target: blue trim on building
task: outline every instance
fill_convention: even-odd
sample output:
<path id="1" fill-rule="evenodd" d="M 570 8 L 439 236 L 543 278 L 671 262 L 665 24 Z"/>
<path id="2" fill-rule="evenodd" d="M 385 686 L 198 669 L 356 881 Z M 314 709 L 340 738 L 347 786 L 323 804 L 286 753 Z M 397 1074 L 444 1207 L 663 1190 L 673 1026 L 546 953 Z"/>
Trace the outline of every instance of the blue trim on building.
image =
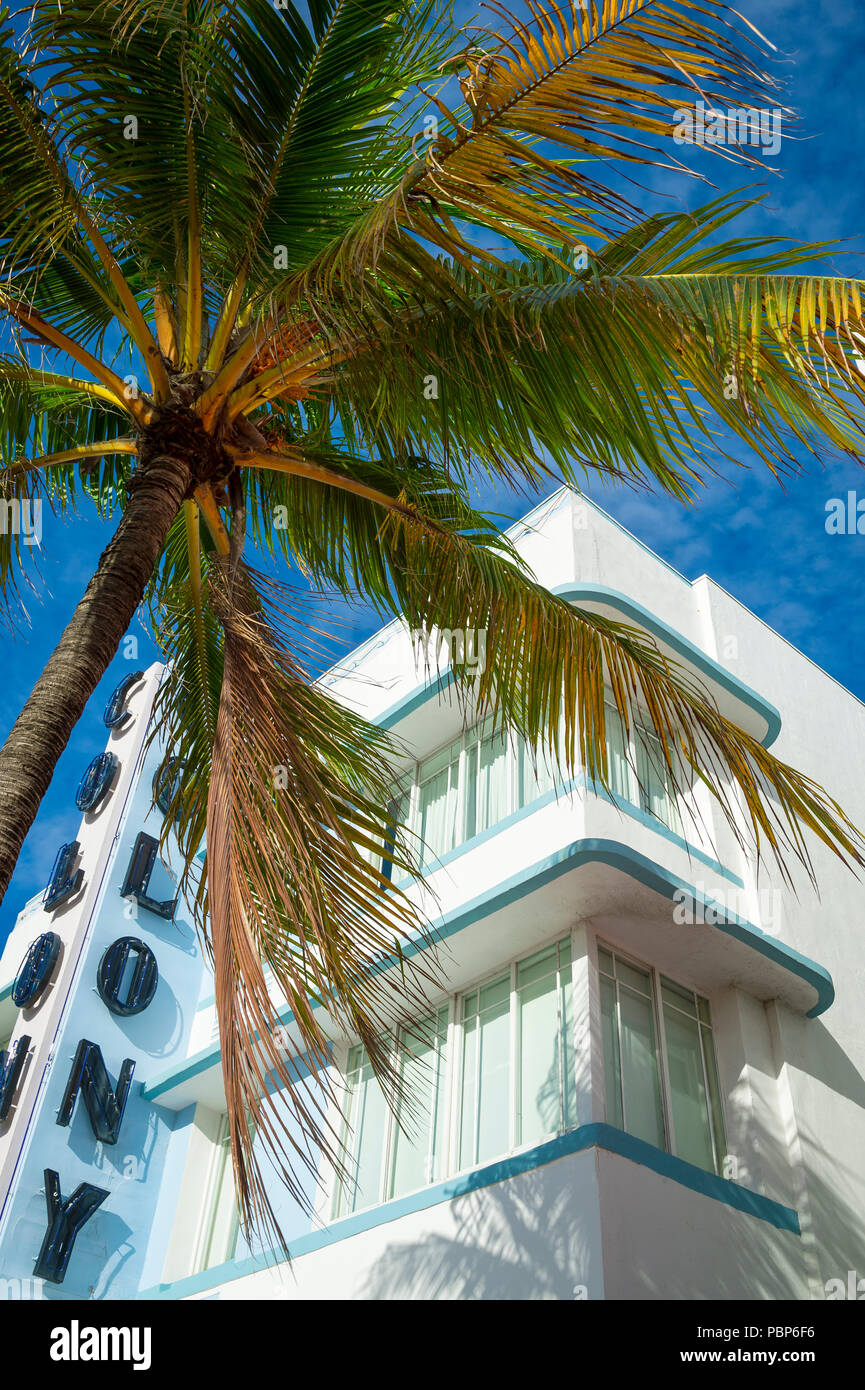
<path id="1" fill-rule="evenodd" d="M 341 1219 L 290 1242 L 290 1256 L 294 1259 L 399 1219 L 546 1166 L 559 1159 L 595 1148 L 615 1153 L 689 1189 L 797 1236 L 801 1234 L 796 1210 L 689 1163 L 605 1123 L 592 1123 L 505 1159 Z M 179 1299 L 260 1271 L 285 1259 L 281 1250 L 272 1249 L 258 1257 L 230 1261 L 188 1277 L 142 1291 L 137 1298 L 144 1300 Z"/>
<path id="2" fill-rule="evenodd" d="M 685 881 L 619 841 L 588 838 L 571 843 L 443 917 L 433 931 L 434 940 L 444 940 L 583 864 L 604 862 L 671 900 L 678 891 L 718 916 L 713 925 L 806 981 L 817 993 L 817 1003 L 806 1013 L 809 1018 L 818 1016 L 831 1006 L 835 994 L 832 978 L 824 968 L 703 895 Z M 220 1054 L 218 1041 L 178 1068 L 153 1079 L 143 1087 L 142 1095 L 151 1101 L 218 1063 Z M 429 943 L 420 937 L 406 946 L 402 954 L 407 958 L 429 948 Z M 374 968 L 377 974 L 398 963 L 395 957 L 382 959 Z M 288 1008 L 278 1014 L 281 1022 L 288 1025 L 294 1016 Z"/>
<path id="3" fill-rule="evenodd" d="M 569 602 L 599 602 L 615 608 L 627 618 L 640 625 L 736 698 L 747 705 L 767 721 L 767 733 L 761 741 L 766 748 L 776 740 L 781 728 L 781 716 L 776 707 L 710 657 L 693 643 L 641 605 L 622 592 L 610 587 L 593 583 L 572 583 L 556 587 L 552 592 Z"/>
<path id="4" fill-rule="evenodd" d="M 563 782 L 484 831 L 463 842 L 425 867 L 425 876 L 434 873 L 553 801 L 574 791 L 590 791 L 587 780 L 582 773 L 579 777 Z M 686 852 L 690 859 L 696 859 L 717 874 L 739 888 L 745 887 L 743 879 L 663 824 L 655 817 L 616 794 L 597 787 L 591 787 L 592 794 L 614 806 L 622 812 Z M 195 1009 L 199 1011 L 215 1003 L 215 993 L 211 991 L 200 999 Z M 404 887 L 412 880 L 404 877 L 396 881 L 395 886 Z"/>
<path id="5" fill-rule="evenodd" d="M 606 863 L 672 900 L 676 892 L 683 893 L 715 914 L 719 920 L 711 924 L 810 983 L 819 999 L 806 1016 L 815 1017 L 828 1009 L 834 999 L 834 986 L 830 975 L 823 967 L 701 894 L 685 881 L 621 842 L 588 838 L 574 842 L 471 901 L 453 914 L 449 914 L 435 931 L 436 937 L 445 938 L 523 897 L 584 863 Z M 413 944 L 406 948 L 405 954 L 412 954 L 423 947 Z"/>
<path id="6" fill-rule="evenodd" d="M 568 584 L 555 587 L 551 592 L 569 602 L 595 602 L 614 607 L 627 618 L 641 626 L 737 699 L 751 708 L 766 721 L 767 731 L 761 741 L 765 747 L 771 746 L 777 738 L 781 728 L 781 716 L 776 707 L 661 619 L 622 592 L 610 587 L 593 583 Z M 380 727 L 389 730 L 430 700 L 444 693 L 453 683 L 453 671 L 449 668 L 414 689 L 372 721 Z"/>
<path id="7" fill-rule="evenodd" d="M 613 805 L 620 811 L 686 852 L 691 859 L 696 859 L 736 886 L 744 888 L 744 880 L 703 851 L 689 842 L 658 819 L 626 799 L 599 786 L 591 786 L 583 773 L 557 785 L 485 830 L 456 846 L 424 867 L 426 876 L 450 864 L 456 859 L 492 838 L 558 798 L 576 791 L 591 794 Z M 399 887 L 411 881 L 407 876 L 397 881 Z"/>

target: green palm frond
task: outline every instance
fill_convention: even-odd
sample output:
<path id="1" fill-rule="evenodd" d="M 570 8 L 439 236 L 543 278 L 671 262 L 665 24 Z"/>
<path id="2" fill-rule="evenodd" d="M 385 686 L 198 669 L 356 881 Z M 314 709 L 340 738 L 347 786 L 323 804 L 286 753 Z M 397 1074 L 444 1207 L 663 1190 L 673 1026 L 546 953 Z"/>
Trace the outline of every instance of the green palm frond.
<path id="1" fill-rule="evenodd" d="M 0 359 L 0 502 L 21 507 L 38 503 L 64 519 L 76 516 L 86 495 L 94 502 L 102 516 L 124 505 L 132 460 L 128 440 L 129 418 L 89 387 L 90 383 L 35 372 L 16 357 Z M 23 617 L 22 587 L 33 592 L 32 565 L 26 565 L 27 578 L 21 568 L 34 555 L 22 553 L 21 538 L 8 523 L 0 531 L 0 594 L 6 614 Z M 111 442 L 118 440 L 117 453 L 110 450 Z M 26 441 L 30 454 L 23 453 L 22 442 Z"/>
<path id="2" fill-rule="evenodd" d="M 583 769 L 590 780 L 609 790 L 603 691 L 608 689 L 626 730 L 643 722 L 656 731 L 670 784 L 685 792 L 697 779 L 708 787 L 737 841 L 759 858 L 767 852 L 786 875 L 786 860 L 793 857 L 812 873 L 806 829 L 851 865 L 865 865 L 865 841 L 835 801 L 810 780 L 778 760 L 755 739 L 722 715 L 707 686 L 679 663 L 665 657 L 652 639 L 634 628 L 575 607 L 551 594 L 528 575 L 510 543 L 439 480 L 434 480 L 420 508 L 407 488 L 395 501 L 400 507 L 388 510 L 354 497 L 339 513 L 328 501 L 325 523 L 309 545 L 302 543 L 313 528 L 298 523 L 292 533 L 297 557 L 313 582 L 345 584 L 349 576 L 358 589 L 373 592 L 381 612 L 389 610 L 416 632 L 444 629 L 485 632 L 488 660 L 479 676 L 468 666 L 453 668 L 456 684 L 478 714 L 514 731 L 571 775 Z M 291 516 L 316 515 L 324 488 L 320 483 L 290 477 L 284 496 L 294 493 Z M 366 549 L 374 526 L 377 555 L 368 559 Z M 780 809 L 766 803 L 769 788 Z M 746 813 L 744 833 L 738 798 Z M 335 527 L 336 520 L 344 529 L 341 541 Z M 355 558 L 350 576 L 346 556 Z"/>
<path id="3" fill-rule="evenodd" d="M 325 279 L 348 278 L 357 265 L 374 265 L 378 252 L 394 246 L 400 228 L 473 265 L 497 259 L 457 229 L 457 222 L 481 225 L 525 250 L 574 245 L 634 217 L 634 212 L 611 187 L 590 177 L 585 166 L 592 160 L 684 165 L 672 157 L 677 111 L 701 98 L 710 106 L 776 110 L 778 84 L 761 66 L 767 52 L 753 26 L 740 27 L 736 12 L 719 0 L 696 7 L 685 0 L 588 0 L 581 5 L 530 4 L 530 17 L 518 19 L 499 6 L 492 6 L 510 32 L 480 29 L 463 56 L 461 86 L 466 102 L 454 111 L 436 97 L 433 102 L 442 124 L 427 156 L 408 170 L 396 190 L 323 255 L 317 272 Z M 734 146 L 724 152 L 748 160 L 749 153 Z"/>
<path id="4" fill-rule="evenodd" d="M 459 303 L 408 309 L 397 318 L 367 314 L 367 335 L 330 374 L 341 431 L 358 448 L 434 453 L 462 480 L 473 471 L 536 483 L 549 474 L 549 463 L 573 486 L 582 482 L 578 467 L 639 481 L 647 475 L 672 495 L 687 497 L 706 474 L 706 445 L 723 454 L 725 434 L 745 441 L 774 469 L 796 465 L 794 441 L 818 453 L 827 445 L 859 456 L 865 449 L 862 427 L 863 381 L 851 362 L 862 326 L 860 285 L 855 279 L 798 273 L 795 268 L 826 249 L 818 246 L 794 247 L 758 238 L 717 243 L 709 240 L 742 206 L 733 195 L 686 214 L 650 219 L 599 250 L 582 273 L 573 273 L 546 257 L 512 263 L 481 294 L 461 267 L 451 268 L 467 294 Z"/>

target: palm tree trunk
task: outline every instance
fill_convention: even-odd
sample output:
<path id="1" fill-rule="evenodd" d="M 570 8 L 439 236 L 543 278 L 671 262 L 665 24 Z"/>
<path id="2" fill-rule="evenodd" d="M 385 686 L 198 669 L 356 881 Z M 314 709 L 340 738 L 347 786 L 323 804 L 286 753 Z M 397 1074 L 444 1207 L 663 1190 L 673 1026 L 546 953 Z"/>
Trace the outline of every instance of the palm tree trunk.
<path id="1" fill-rule="evenodd" d="M 0 902 L 4 896 L 24 840 L 52 778 L 55 767 L 88 700 L 106 670 L 140 602 L 171 525 L 190 487 L 190 465 L 183 459 L 160 453 L 142 462 L 134 477 L 135 485 L 115 535 L 99 560 L 99 565 L 60 640 L 0 752 Z"/>

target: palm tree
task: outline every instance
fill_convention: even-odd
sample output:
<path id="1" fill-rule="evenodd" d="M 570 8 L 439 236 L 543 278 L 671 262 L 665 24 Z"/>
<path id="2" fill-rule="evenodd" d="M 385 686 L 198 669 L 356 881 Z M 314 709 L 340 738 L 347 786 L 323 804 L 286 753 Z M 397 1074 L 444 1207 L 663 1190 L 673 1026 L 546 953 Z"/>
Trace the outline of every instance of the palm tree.
<path id="1" fill-rule="evenodd" d="M 637 631 L 556 599 L 531 579 L 511 546 L 469 499 L 479 480 L 537 491 L 597 474 L 647 483 L 688 501 L 726 437 L 745 440 L 774 471 L 795 466 L 795 445 L 860 452 L 853 330 L 863 329 L 857 283 L 800 271 L 816 250 L 720 235 L 745 202 L 718 198 L 692 214 L 644 218 L 622 197 L 614 170 L 678 161 L 671 137 L 681 104 L 762 108 L 776 99 L 759 38 L 718 0 L 546 0 L 488 30 L 459 34 L 441 0 L 311 0 L 303 16 L 290 0 L 38 0 L 25 18 L 0 17 L 0 229 L 9 348 L 1 364 L 3 498 L 8 505 L 43 495 L 68 518 L 88 495 L 123 515 L 77 608 L 0 753 L 0 892 L 4 891 L 63 747 L 143 599 L 172 670 L 158 709 L 167 758 L 184 769 L 169 813 L 212 957 L 237 1191 L 247 1225 L 279 1234 L 259 1165 L 271 1158 L 292 1188 L 315 1143 L 340 1162 L 320 1101 L 282 1050 L 265 967 L 292 1008 L 313 1075 L 328 1061 L 328 1038 L 310 995 L 357 1032 L 389 1097 L 399 1088 L 380 1029 L 395 1007 L 381 959 L 403 961 L 403 1017 L 416 1010 L 422 969 L 404 945 L 427 925 L 389 878 L 393 864 L 417 873 L 417 856 L 392 824 L 391 743 L 308 678 L 316 593 L 359 594 L 413 628 L 482 628 L 489 634 L 486 670 L 453 672 L 465 703 L 606 786 L 604 689 L 628 727 L 638 715 L 656 729 L 670 777 L 706 780 L 737 835 L 780 858 L 805 862 L 815 837 L 851 864 L 863 864 L 862 838 L 830 797 L 721 715 L 708 692 Z M 242 554 L 247 537 L 306 577 L 293 591 L 253 570 Z M 19 538 L 4 531 L 0 581 L 9 614 L 21 600 Z M 292 1148 L 281 1103 L 298 1115 L 309 1146 Z M 192 872 L 206 832 L 208 853 L 200 880 Z"/>

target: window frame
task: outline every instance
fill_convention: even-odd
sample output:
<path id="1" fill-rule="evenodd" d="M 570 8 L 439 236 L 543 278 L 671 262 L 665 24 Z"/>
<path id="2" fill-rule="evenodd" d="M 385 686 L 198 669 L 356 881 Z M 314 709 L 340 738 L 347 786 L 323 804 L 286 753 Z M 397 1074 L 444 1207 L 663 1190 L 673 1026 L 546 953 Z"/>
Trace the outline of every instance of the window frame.
<path id="1" fill-rule="evenodd" d="M 459 750 L 455 759 L 457 780 L 454 843 L 448 849 L 434 853 L 421 864 L 424 874 L 435 872 L 444 859 L 552 792 L 557 795 L 565 788 L 566 782 L 556 777 L 554 770 L 550 769 L 552 785 L 526 800 L 521 800 L 521 748 L 512 730 L 505 729 L 502 735 L 505 742 L 507 803 L 505 814 L 492 824 L 467 836 L 466 814 L 468 777 L 467 769 L 471 740 L 479 747 L 491 730 L 491 715 L 460 730 L 459 736 L 450 738 L 411 763 L 394 783 L 394 802 L 408 793 L 408 812 L 405 828 L 409 836 L 420 836 L 421 787 L 429 778 L 421 779 L 421 768 L 450 747 L 459 743 Z M 684 821 L 681 791 L 671 790 L 668 777 L 663 778 L 667 814 L 663 818 L 650 809 L 647 788 L 641 784 L 638 769 L 641 732 L 648 743 L 660 744 L 656 734 L 641 721 L 633 720 L 629 726 L 627 741 L 623 740 L 628 793 L 621 798 L 629 805 L 669 832 L 682 836 Z M 605 695 L 605 711 L 619 719 L 614 703 Z"/>
<path id="2" fill-rule="evenodd" d="M 210 1141 L 211 1147 L 191 1264 L 191 1273 L 201 1273 L 235 1257 L 240 1234 L 230 1148 L 230 1134 L 227 1114 L 220 1114 L 216 1136 Z"/>
<path id="3" fill-rule="evenodd" d="M 656 1062 L 659 1076 L 661 1108 L 665 1142 L 664 1151 L 675 1157 L 681 1157 L 677 1152 L 663 1006 L 662 983 L 665 978 L 678 987 L 689 992 L 695 1001 L 695 1017 L 698 1029 L 700 1057 L 710 1141 L 716 1164 L 714 1173 L 720 1175 L 725 1152 L 727 1125 L 723 1089 L 717 1076 L 717 1095 L 723 1133 L 719 1138 L 716 1133 L 702 1031 L 707 1026 L 711 1035 L 717 1073 L 717 1049 L 715 1045 L 715 1029 L 710 998 L 683 981 L 674 979 L 658 968 L 623 950 L 604 937 L 595 936 L 595 965 L 598 981 L 612 978 L 601 970 L 596 952 L 603 950 L 626 965 L 648 973 L 650 978 L 652 1017 L 656 1040 Z M 616 987 L 616 1024 L 619 1050 L 621 1053 L 621 1027 L 618 977 L 615 973 L 612 979 Z M 605 1122 L 612 1123 L 607 1116 L 607 1079 L 603 1054 L 601 1054 L 601 1070 L 603 1078 L 602 1098 Z M 623 1131 L 627 1133 L 627 1111 L 621 1068 L 619 1081 Z M 698 999 L 704 1000 L 709 1012 L 708 1025 L 700 1018 Z M 599 1024 L 602 1020 L 602 1005 L 598 988 L 597 1001 Z"/>
<path id="4" fill-rule="evenodd" d="M 327 1203 L 328 1220 L 337 1221 L 425 1189 L 437 1182 L 459 1177 L 486 1165 L 531 1149 L 579 1126 L 574 1106 L 574 1125 L 561 1128 L 541 1138 L 516 1144 L 519 1076 L 519 1060 L 517 967 L 542 951 L 568 943 L 572 990 L 575 984 L 575 927 L 548 939 L 491 968 L 460 989 L 431 1001 L 427 1017 L 433 1017 L 447 1005 L 446 1050 L 443 1109 L 447 1126 L 444 1171 L 440 1178 L 428 1178 L 421 1186 L 395 1196 L 390 1194 L 397 1123 L 393 1113 L 388 1109 L 379 1172 L 378 1197 L 366 1206 L 348 1207 L 342 1193 L 351 1193 L 332 1171 L 324 1176 L 332 1186 Z M 462 999 L 504 976 L 508 976 L 509 1058 L 509 1096 L 508 1147 L 498 1154 L 459 1166 L 462 1084 L 465 1038 L 461 1015 Z M 556 981 L 558 1054 L 562 1052 L 561 987 L 559 978 L 562 968 L 557 953 L 554 974 Z M 344 1085 L 342 1102 L 337 1102 L 335 1113 L 340 1132 L 347 1137 L 345 1106 L 348 1088 Z M 577 1008 L 571 1010 L 569 1038 L 574 1054 L 574 1082 L 576 1078 Z M 559 1054 L 559 1119 L 567 1118 L 567 1108 L 563 1094 L 564 1075 Z M 351 1043 L 344 1046 L 342 1076 L 350 1075 L 349 1060 L 358 1043 Z M 392 1060 L 398 1056 L 395 1040 L 391 1045 Z"/>
<path id="5" fill-rule="evenodd" d="M 652 811 L 648 803 L 647 788 L 641 784 L 639 774 L 640 741 L 641 735 L 646 743 L 656 743 L 660 750 L 660 741 L 656 733 L 641 722 L 632 721 L 625 737 L 625 726 L 621 726 L 622 741 L 624 748 L 627 785 L 627 795 L 623 798 L 630 805 L 675 834 L 683 836 L 683 818 L 680 806 L 681 794 L 671 790 L 667 776 L 663 778 L 666 807 L 669 813 L 668 818 L 662 818 Z M 605 720 L 610 716 L 621 722 L 615 703 L 605 697 Z"/>

